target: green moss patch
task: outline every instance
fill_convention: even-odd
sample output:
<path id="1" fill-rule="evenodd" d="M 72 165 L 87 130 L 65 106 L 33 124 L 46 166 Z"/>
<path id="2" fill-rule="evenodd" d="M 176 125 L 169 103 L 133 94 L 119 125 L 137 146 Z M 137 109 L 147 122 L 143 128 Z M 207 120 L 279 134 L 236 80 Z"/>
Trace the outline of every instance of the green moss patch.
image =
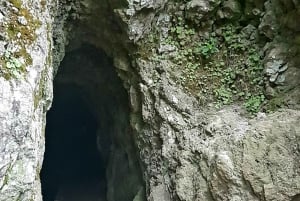
<path id="1" fill-rule="evenodd" d="M 4 30 L 8 37 L 8 39 L 18 47 L 16 52 L 7 52 L 1 56 L 0 61 L 1 67 L 0 72 L 6 79 L 10 79 L 11 77 L 15 77 L 25 71 L 27 66 L 32 64 L 32 59 L 29 53 L 27 51 L 25 46 L 30 45 L 36 40 L 36 35 L 35 30 L 41 26 L 41 22 L 33 17 L 31 13 L 23 6 L 21 0 L 9 0 L 14 7 L 18 9 L 18 12 L 16 13 L 12 11 L 9 14 L 10 21 L 5 25 Z M 21 24 L 19 21 L 20 18 L 23 18 L 26 22 L 26 24 Z"/>

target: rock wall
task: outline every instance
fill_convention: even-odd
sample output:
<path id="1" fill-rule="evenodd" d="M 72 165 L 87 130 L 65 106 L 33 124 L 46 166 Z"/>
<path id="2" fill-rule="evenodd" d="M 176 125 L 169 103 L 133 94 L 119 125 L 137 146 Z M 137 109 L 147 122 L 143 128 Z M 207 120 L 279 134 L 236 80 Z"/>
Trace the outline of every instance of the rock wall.
<path id="1" fill-rule="evenodd" d="M 44 147 L 44 138 L 45 116 L 52 99 L 52 76 L 51 56 L 52 40 L 51 25 L 52 21 L 49 14 L 49 10 L 44 7 L 40 2 L 32 1 L 1 1 L 0 11 L 1 35 L 0 48 L 1 56 L 0 83 L 1 87 L 0 94 L 0 148 L 0 200 L 42 200 L 40 190 L 39 172 L 42 166 Z"/>
<path id="2" fill-rule="evenodd" d="M 206 1 L 196 0 L 185 3 L 168 2 L 163 9 L 158 12 L 152 20 L 153 26 L 149 38 L 140 39 L 138 51 L 133 65 L 140 79 L 137 84 L 133 83 L 129 91 L 133 110 L 131 122 L 137 133 L 137 143 L 140 150 L 141 158 L 145 164 L 146 180 L 148 184 L 148 189 L 149 200 L 261 200 L 297 200 L 299 192 L 299 164 L 295 161 L 299 160 L 299 110 L 299 64 L 297 64 L 298 47 L 285 40 L 289 37 L 294 38 L 298 34 L 293 25 L 288 27 L 287 19 L 289 15 L 297 15 L 299 7 L 298 2 L 266 1 L 245 1 L 241 3 L 237 1 Z M 263 69 L 262 78 L 262 92 L 268 99 L 267 108 L 278 110 L 278 106 L 296 110 L 289 110 L 283 109 L 277 112 L 258 113 L 256 118 L 246 115 L 241 106 L 225 107 L 217 112 L 213 103 L 199 101 L 199 96 L 193 96 L 189 86 L 179 85 L 177 72 L 185 64 L 177 65 L 171 57 L 180 55 L 180 46 L 168 40 L 174 26 L 172 21 L 174 17 L 187 19 L 187 27 L 191 22 L 193 26 L 198 26 L 197 34 L 204 38 L 213 32 L 217 35 L 219 27 L 227 23 L 238 22 L 239 26 L 245 27 L 244 32 L 252 26 L 248 40 L 254 40 L 261 52 Z M 186 28 L 180 29 L 178 20 L 175 24 L 175 32 L 180 36 Z M 184 43 L 182 50 L 189 48 L 188 43 Z M 183 53 L 182 60 L 191 55 Z M 188 32 L 184 32 L 183 38 L 188 38 Z M 203 91 L 200 96 L 207 96 Z M 248 62 L 247 57 L 242 62 Z M 234 105 L 240 105 L 237 100 Z M 202 81 L 200 76 L 197 81 Z"/>
<path id="3" fill-rule="evenodd" d="M 97 1 L 93 0 L 48 2 L 42 1 L 38 3 L 13 0 L 2 4 L 0 19 L 3 26 L 9 25 L 1 42 L 1 52 L 2 58 L 1 77 L 1 144 L 0 200 L 41 200 L 38 177 L 44 148 L 43 129 L 45 122 L 45 114 L 51 100 L 52 63 L 51 52 L 53 31 L 54 50 L 52 54 L 55 72 L 65 52 L 74 49 L 84 43 L 90 43 L 103 50 L 114 59 L 114 65 L 128 92 L 131 106 L 131 125 L 135 132 L 134 138 L 138 149 L 146 184 L 147 199 L 152 201 L 233 200 L 298 200 L 300 192 L 299 165 L 300 154 L 299 69 L 299 31 L 296 19 L 299 14 L 299 1 L 258 1 L 211 0 L 173 1 Z M 239 85 L 239 93 L 248 90 L 252 93 L 257 93 L 254 99 L 242 95 L 241 99 L 235 98 L 232 85 L 214 98 L 215 89 L 194 84 L 203 80 L 204 86 L 217 86 L 222 78 L 237 81 L 233 76 L 224 74 L 227 70 L 216 71 L 222 76 L 211 80 L 200 76 L 207 72 L 199 70 L 198 63 L 211 69 L 217 64 L 207 62 L 210 58 L 222 65 L 218 52 L 223 54 L 226 49 L 226 36 L 234 36 L 228 47 L 237 48 L 225 63 L 226 68 L 229 60 L 250 67 L 263 66 L 241 75 L 247 83 Z M 29 29 L 12 29 L 17 32 L 27 31 L 24 37 L 11 37 L 11 27 L 18 27 L 25 23 L 22 17 L 29 16 L 21 8 L 29 10 L 30 16 L 41 21 Z M 25 48 L 28 54 L 5 54 L 7 49 L 14 53 L 6 44 L 11 42 L 20 43 L 19 53 Z M 246 36 L 226 35 L 225 24 L 231 24 L 239 35 L 242 29 Z M 199 50 L 200 57 L 194 57 L 198 52 L 188 51 L 198 40 L 203 42 Z M 240 103 L 245 100 L 254 115 L 248 115 Z M 253 84 L 247 75 L 252 72 L 261 79 Z M 37 37 L 29 37 L 33 28 Z M 31 25 L 34 21 L 30 18 L 26 26 Z M 246 41 L 241 47 L 240 39 Z M 10 12 L 18 17 L 10 17 Z M 249 60 L 250 54 L 255 57 Z M 137 194 L 135 201 L 140 200 Z"/>

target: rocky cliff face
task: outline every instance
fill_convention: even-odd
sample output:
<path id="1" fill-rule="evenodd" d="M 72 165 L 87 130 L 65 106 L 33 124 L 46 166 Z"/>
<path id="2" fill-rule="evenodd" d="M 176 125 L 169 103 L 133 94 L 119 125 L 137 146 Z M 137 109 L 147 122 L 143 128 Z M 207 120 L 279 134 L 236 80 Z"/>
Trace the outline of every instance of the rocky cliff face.
<path id="1" fill-rule="evenodd" d="M 1 165 L 1 176 L 0 185 L 1 191 L 0 200 L 42 200 L 40 190 L 39 174 L 42 164 L 44 148 L 44 136 L 45 116 L 52 99 L 52 81 L 53 75 L 52 71 L 51 56 L 52 41 L 51 26 L 52 21 L 48 9 L 44 8 L 40 3 L 33 1 L 1 1 L 0 11 L 1 31 L 1 75 L 0 79 L 1 85 L 1 107 L 0 111 L 1 127 L 0 131 L 1 135 L 0 139 L 1 149 L 0 157 Z"/>
<path id="2" fill-rule="evenodd" d="M 0 200 L 42 200 L 39 174 L 42 166 L 45 142 L 44 134 L 45 116 L 52 100 L 52 83 L 65 53 L 78 49 L 87 43 L 103 51 L 112 58 L 115 69 L 129 95 L 131 135 L 136 147 L 139 163 L 132 170 L 140 167 L 145 185 L 139 181 L 132 184 L 136 189 L 131 192 L 131 199 L 135 201 L 144 200 L 158 201 L 227 200 L 259 200 L 298 201 L 300 194 L 300 141 L 299 82 L 300 78 L 299 61 L 299 2 L 294 0 L 285 1 L 281 0 L 246 0 L 138 1 L 107 1 L 103 0 L 67 1 L 32 1 L 10 0 L 1 2 L 0 10 L 1 34 L 0 49 L 1 57 L 0 82 L 1 88 L 0 125 Z M 132 156 L 132 149 L 121 143 L 120 150 L 111 153 L 106 175 L 109 201 L 119 201 L 112 191 L 118 194 L 125 185 L 116 186 L 118 174 L 113 174 L 119 167 L 118 151 Z M 95 79 L 95 72 L 84 76 L 87 81 Z M 126 141 L 127 137 L 117 137 L 117 142 Z M 133 164 L 130 156 L 124 163 Z"/>

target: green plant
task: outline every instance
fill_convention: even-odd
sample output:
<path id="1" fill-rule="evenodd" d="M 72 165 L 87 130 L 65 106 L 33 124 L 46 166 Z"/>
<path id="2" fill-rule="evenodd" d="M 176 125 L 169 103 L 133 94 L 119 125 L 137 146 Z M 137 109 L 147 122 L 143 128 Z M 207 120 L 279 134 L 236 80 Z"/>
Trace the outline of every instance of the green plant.
<path id="1" fill-rule="evenodd" d="M 4 55 L 5 66 L 7 73 L 9 73 L 11 75 L 15 76 L 15 77 L 19 75 L 21 70 L 22 70 L 22 64 L 19 59 L 15 58 L 11 53 L 12 52 L 6 51 Z"/>
<path id="2" fill-rule="evenodd" d="M 222 37 L 224 42 L 220 46 L 219 57 L 214 59 L 214 61 L 208 63 L 211 69 L 210 71 L 215 81 L 219 81 L 215 86 L 217 89 L 215 95 L 219 105 L 231 103 L 229 100 L 236 101 L 242 101 L 248 112 L 255 113 L 259 111 L 261 105 L 265 100 L 263 95 L 263 89 L 262 85 L 263 81 L 263 70 L 262 59 L 258 51 L 258 47 L 250 43 L 245 34 L 240 32 L 238 27 L 231 25 L 227 25 L 222 29 L 223 33 Z M 259 95 L 253 95 L 251 94 L 261 94 Z"/>
<path id="3" fill-rule="evenodd" d="M 195 54 L 199 54 L 205 58 L 206 59 L 207 59 L 213 55 L 214 54 L 218 52 L 219 50 L 217 46 L 217 40 L 214 38 L 212 37 L 202 43 L 197 47 L 194 50 Z"/>
<path id="4" fill-rule="evenodd" d="M 215 101 L 216 105 L 220 107 L 234 102 L 238 102 L 245 106 L 246 110 L 253 114 L 259 111 L 262 105 L 266 101 L 263 95 L 263 71 L 262 58 L 259 52 L 259 48 L 254 41 L 250 41 L 246 31 L 244 32 L 242 27 L 237 24 L 227 24 L 215 28 L 221 31 L 218 34 L 213 32 L 204 38 L 201 37 L 201 34 L 197 34 L 197 27 L 191 26 L 181 17 L 174 17 L 170 30 L 167 37 L 156 38 L 154 44 L 173 46 L 171 54 L 161 54 L 156 52 L 154 56 L 152 56 L 152 60 L 159 63 L 163 60 L 173 61 L 174 77 L 178 83 L 182 85 L 188 92 L 196 96 L 203 103 L 210 101 Z M 148 44 L 153 44 L 154 39 L 150 36 Z"/>
<path id="5" fill-rule="evenodd" d="M 172 27 L 171 26 L 170 32 L 172 36 L 168 39 L 172 44 L 183 47 L 193 42 L 192 40 L 194 33 L 195 35 L 195 30 L 184 23 L 184 22 L 183 18 L 180 17 L 175 20 L 176 22 L 176 26 Z"/>
<path id="6" fill-rule="evenodd" d="M 263 104 L 265 100 L 265 96 L 262 94 L 258 94 L 260 95 L 254 95 L 249 98 L 244 104 L 245 107 L 247 111 L 251 113 L 252 114 L 253 114 L 257 113 L 260 109 L 261 105 Z"/>
<path id="7" fill-rule="evenodd" d="M 226 45 L 230 51 L 244 51 L 249 47 L 247 46 L 251 45 L 243 33 L 239 33 L 238 28 L 238 26 L 234 26 L 233 24 L 229 24 L 225 26 L 222 29 L 223 36 L 222 36 Z"/>
<path id="8" fill-rule="evenodd" d="M 222 86 L 214 91 L 217 98 L 220 102 L 218 103 L 224 104 L 228 104 L 232 103 L 233 99 L 233 94 L 231 90 L 232 89 L 227 88 L 226 86 L 222 85 Z"/>

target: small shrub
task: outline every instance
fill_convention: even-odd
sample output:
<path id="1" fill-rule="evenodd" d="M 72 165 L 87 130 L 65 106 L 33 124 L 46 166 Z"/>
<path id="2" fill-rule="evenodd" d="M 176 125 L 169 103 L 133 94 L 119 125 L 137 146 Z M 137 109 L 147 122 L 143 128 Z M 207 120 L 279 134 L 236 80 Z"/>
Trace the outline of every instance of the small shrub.
<path id="1" fill-rule="evenodd" d="M 208 40 L 202 43 L 197 47 L 196 47 L 194 51 L 196 54 L 200 54 L 202 56 L 206 59 L 207 59 L 219 51 L 217 45 L 217 40 L 214 38 L 209 38 Z"/>
<path id="2" fill-rule="evenodd" d="M 248 100 L 244 103 L 244 105 L 247 111 L 251 113 L 251 114 L 255 114 L 256 113 L 260 110 L 261 106 L 264 102 L 265 100 L 265 96 L 262 94 L 258 95 L 251 96 Z"/>
<path id="3" fill-rule="evenodd" d="M 215 90 L 215 94 L 217 98 L 220 102 L 222 104 L 226 104 L 224 105 L 232 103 L 233 99 L 233 94 L 231 90 L 223 85 L 220 88 Z"/>

